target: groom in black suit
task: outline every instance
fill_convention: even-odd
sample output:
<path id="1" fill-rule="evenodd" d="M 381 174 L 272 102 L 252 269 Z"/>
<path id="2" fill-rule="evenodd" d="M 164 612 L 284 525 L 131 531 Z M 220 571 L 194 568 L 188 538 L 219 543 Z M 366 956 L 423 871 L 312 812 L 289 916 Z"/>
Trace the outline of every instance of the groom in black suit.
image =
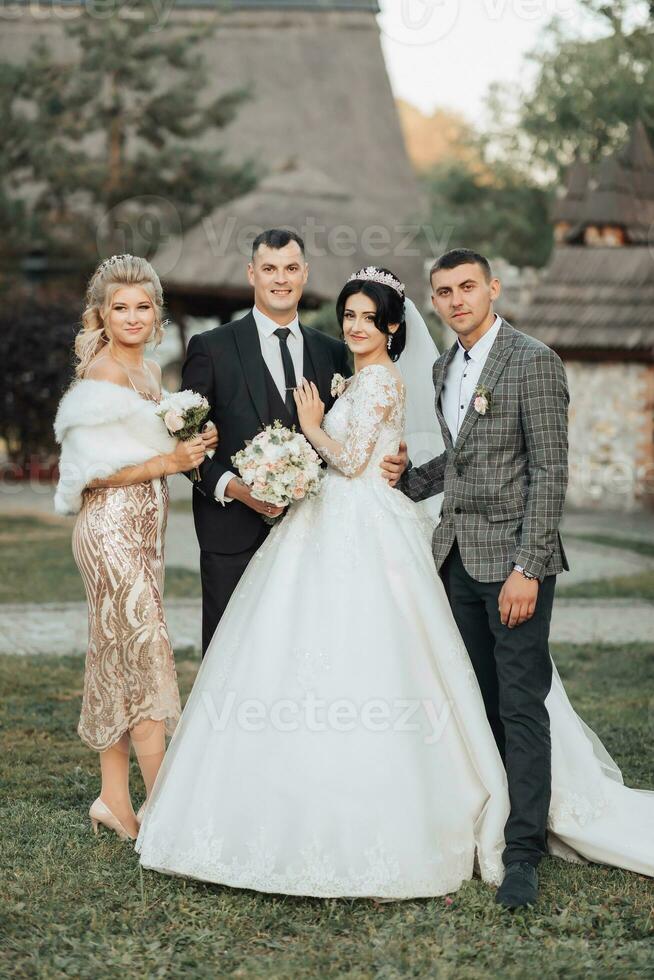
<path id="1" fill-rule="evenodd" d="M 231 457 L 268 425 L 279 419 L 285 425 L 299 427 L 293 391 L 301 376 L 316 383 L 327 412 L 332 405 L 331 382 L 335 372 L 347 377 L 351 375 L 345 343 L 299 323 L 298 307 L 309 273 L 301 237 L 287 230 L 269 230 L 256 237 L 247 276 L 254 289 L 255 307 L 245 317 L 190 338 L 182 374 L 182 388 L 202 393 L 210 402 L 210 418 L 219 429 L 219 444 L 214 457 L 201 465 L 201 480 L 193 485 L 193 510 L 196 531 L 201 551 L 201 575 L 203 599 L 203 655 L 239 580 L 270 529 L 261 515 L 278 516 L 283 511 L 255 499 L 243 481 L 232 470 Z"/>

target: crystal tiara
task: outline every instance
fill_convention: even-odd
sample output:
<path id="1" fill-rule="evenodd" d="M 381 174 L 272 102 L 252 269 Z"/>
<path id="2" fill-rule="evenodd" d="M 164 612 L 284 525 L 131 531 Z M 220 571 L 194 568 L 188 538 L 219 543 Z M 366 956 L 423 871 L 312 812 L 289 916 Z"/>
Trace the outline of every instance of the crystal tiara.
<path id="1" fill-rule="evenodd" d="M 405 293 L 405 285 L 395 278 L 392 274 L 384 272 L 372 265 L 357 272 L 351 276 L 348 282 L 357 281 L 370 281 L 385 285 L 393 289 L 403 298 Z"/>
<path id="2" fill-rule="evenodd" d="M 104 260 L 95 272 L 98 273 L 111 267 L 121 260 L 128 260 L 135 257 L 128 253 L 121 254 L 115 254 Z"/>

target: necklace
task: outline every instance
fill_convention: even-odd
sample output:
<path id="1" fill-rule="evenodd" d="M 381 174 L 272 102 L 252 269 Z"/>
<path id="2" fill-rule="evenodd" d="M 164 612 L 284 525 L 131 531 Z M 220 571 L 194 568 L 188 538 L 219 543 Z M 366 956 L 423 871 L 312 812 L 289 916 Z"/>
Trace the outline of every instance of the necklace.
<path id="1" fill-rule="evenodd" d="M 125 368 L 129 374 L 130 366 L 124 362 L 116 355 L 114 351 L 111 351 L 111 355 L 115 361 Z M 145 361 L 142 361 L 140 365 L 139 365 L 137 369 L 143 371 L 146 367 Z M 132 365 L 132 369 L 138 366 Z"/>
<path id="2" fill-rule="evenodd" d="M 117 363 L 121 365 L 126 371 L 130 384 L 134 390 L 140 394 L 144 394 L 140 390 L 134 383 L 131 376 L 129 366 L 119 358 L 116 356 L 115 352 L 111 351 L 111 355 Z M 158 386 L 152 373 L 144 360 L 139 369 L 143 372 L 147 372 L 154 388 L 158 390 Z"/>

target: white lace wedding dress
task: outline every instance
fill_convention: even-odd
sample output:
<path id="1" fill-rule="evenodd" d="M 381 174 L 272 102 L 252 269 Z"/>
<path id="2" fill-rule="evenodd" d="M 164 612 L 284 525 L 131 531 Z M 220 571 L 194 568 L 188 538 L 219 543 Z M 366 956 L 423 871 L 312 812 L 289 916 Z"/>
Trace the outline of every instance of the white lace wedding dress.
<path id="1" fill-rule="evenodd" d="M 325 419 L 324 429 L 343 449 L 331 457 L 320 496 L 294 505 L 251 562 L 212 641 L 164 761 L 136 845 L 145 868 L 261 891 L 316 896 L 400 898 L 442 895 L 472 876 L 476 856 L 483 880 L 498 884 L 502 876 L 503 827 L 508 813 L 506 778 L 472 669 L 434 565 L 428 533 L 417 506 L 384 482 L 379 466 L 384 455 L 397 451 L 404 424 L 404 393 L 386 367 L 374 366 L 360 370 Z M 603 773 L 613 765 L 607 755 L 602 761 L 556 678 L 548 706 L 552 714 L 554 779 L 551 823 L 558 836 L 590 858 L 654 874 L 654 848 L 642 839 L 654 822 L 654 795 L 627 790 Z"/>

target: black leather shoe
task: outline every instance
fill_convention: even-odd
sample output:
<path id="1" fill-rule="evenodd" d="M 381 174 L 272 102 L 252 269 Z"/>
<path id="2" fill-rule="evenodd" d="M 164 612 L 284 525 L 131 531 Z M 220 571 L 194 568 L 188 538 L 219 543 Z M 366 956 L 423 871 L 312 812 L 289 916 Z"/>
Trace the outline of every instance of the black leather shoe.
<path id="1" fill-rule="evenodd" d="M 535 904 L 538 894 L 538 878 L 536 870 L 530 863 L 523 861 L 509 863 L 506 867 L 504 879 L 496 894 L 495 902 L 509 909 L 514 909 L 525 906 Z"/>

